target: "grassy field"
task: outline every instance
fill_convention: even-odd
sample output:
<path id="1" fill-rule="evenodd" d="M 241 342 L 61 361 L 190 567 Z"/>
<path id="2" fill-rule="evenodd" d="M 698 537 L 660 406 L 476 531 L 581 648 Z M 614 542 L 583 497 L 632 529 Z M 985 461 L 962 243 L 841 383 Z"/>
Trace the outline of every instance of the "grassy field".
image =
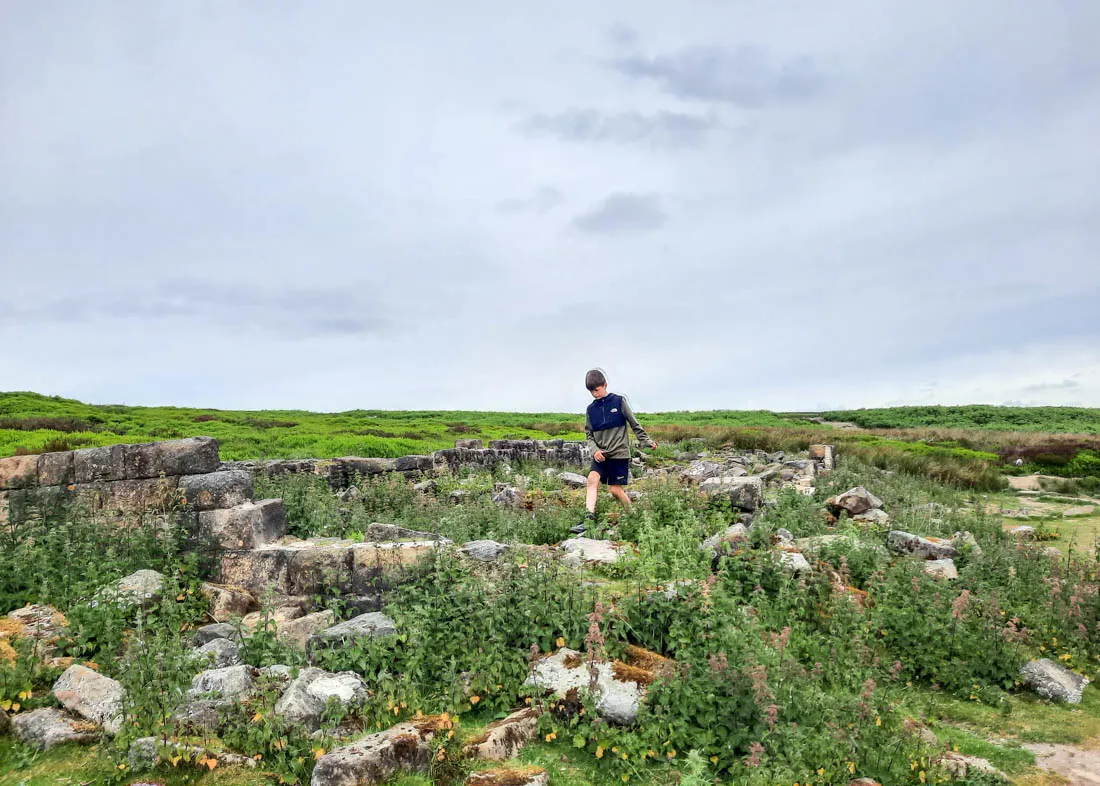
<path id="1" fill-rule="evenodd" d="M 1001 431 L 1036 431 L 1057 433 L 1100 434 L 1100 409 L 1075 407 L 1014 407 L 983 405 L 963 406 L 921 406 L 850 410 L 819 413 L 830 421 L 849 422 L 869 429 L 931 428 L 983 429 Z"/>

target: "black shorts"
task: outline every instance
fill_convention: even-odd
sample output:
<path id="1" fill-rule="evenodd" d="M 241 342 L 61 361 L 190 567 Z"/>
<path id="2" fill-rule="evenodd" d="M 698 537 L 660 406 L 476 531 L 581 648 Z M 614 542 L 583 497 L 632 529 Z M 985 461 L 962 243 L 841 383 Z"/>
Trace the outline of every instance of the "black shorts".
<path id="1" fill-rule="evenodd" d="M 601 483 L 605 485 L 627 485 L 629 481 L 630 460 L 626 458 L 621 459 L 605 458 L 603 462 L 593 461 L 590 470 L 600 473 Z"/>

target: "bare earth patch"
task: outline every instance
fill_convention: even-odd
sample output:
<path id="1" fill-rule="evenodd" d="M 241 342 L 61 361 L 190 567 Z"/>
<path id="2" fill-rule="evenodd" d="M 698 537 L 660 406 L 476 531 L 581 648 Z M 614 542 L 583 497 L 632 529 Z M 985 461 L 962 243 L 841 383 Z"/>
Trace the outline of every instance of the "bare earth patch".
<path id="1" fill-rule="evenodd" d="M 1065 777 L 1069 786 L 1100 786 L 1100 738 L 1095 738 L 1080 746 L 1038 743 L 1024 745 L 1025 748 L 1035 754 L 1039 767 Z"/>

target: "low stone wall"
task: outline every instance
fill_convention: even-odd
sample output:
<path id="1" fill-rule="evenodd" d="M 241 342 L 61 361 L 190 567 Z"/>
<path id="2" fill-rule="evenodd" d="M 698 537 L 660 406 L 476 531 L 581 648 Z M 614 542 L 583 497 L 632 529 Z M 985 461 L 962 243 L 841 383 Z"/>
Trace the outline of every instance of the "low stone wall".
<path id="1" fill-rule="evenodd" d="M 575 467 L 585 467 L 592 457 L 584 441 L 544 440 L 494 440 L 486 447 L 481 439 L 456 440 L 454 448 L 440 450 L 430 454 L 405 456 L 396 458 L 344 457 L 329 459 L 292 459 L 226 462 L 220 465 L 223 470 L 241 470 L 274 474 L 316 474 L 325 477 L 333 489 L 347 488 L 357 475 L 366 477 L 398 471 L 407 476 L 418 476 L 438 471 L 456 471 L 463 468 L 491 469 L 499 464 L 515 461 L 536 461 L 552 465 Z"/>
<path id="2" fill-rule="evenodd" d="M 211 535 L 226 548 L 250 548 L 285 534 L 286 524 L 281 501 L 253 502 L 253 478 L 251 472 L 221 469 L 217 440 L 206 436 L 165 442 L 120 445 L 0 459 L 0 523 L 22 520 L 52 504 L 73 504 L 92 514 L 115 518 L 124 523 L 149 515 L 186 515 L 199 534 Z"/>

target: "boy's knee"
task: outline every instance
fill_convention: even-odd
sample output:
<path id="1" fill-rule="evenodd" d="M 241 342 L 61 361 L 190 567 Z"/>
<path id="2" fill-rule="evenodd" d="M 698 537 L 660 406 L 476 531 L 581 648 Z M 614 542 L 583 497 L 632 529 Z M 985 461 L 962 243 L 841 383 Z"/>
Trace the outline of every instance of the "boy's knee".
<path id="1" fill-rule="evenodd" d="M 592 472 L 587 478 L 587 486 L 590 488 L 598 487 L 600 480 L 600 476 L 597 472 Z"/>

